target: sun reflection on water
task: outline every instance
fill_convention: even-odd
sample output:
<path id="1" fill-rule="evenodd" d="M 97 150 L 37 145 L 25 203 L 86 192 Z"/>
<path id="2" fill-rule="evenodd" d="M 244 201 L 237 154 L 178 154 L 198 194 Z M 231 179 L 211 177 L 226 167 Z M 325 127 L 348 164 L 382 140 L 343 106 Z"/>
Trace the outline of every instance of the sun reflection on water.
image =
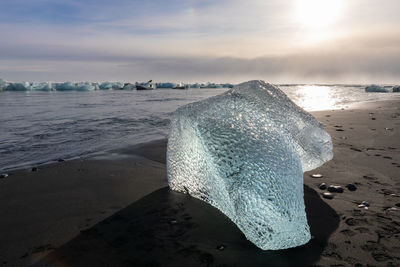
<path id="1" fill-rule="evenodd" d="M 335 96 L 335 92 L 330 88 L 332 87 L 325 86 L 307 85 L 302 86 L 298 86 L 296 91 L 292 93 L 294 93 L 294 100 L 296 104 L 302 107 L 307 110 L 321 110 L 334 109 L 338 108 L 337 97 Z"/>

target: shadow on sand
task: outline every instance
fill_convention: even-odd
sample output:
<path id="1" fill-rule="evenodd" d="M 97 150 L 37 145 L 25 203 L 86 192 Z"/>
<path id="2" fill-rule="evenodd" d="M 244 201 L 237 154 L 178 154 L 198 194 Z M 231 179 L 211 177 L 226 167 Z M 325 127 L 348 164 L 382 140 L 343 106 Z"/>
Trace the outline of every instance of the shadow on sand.
<path id="1" fill-rule="evenodd" d="M 262 251 L 253 245 L 226 216 L 211 206 L 199 200 L 170 190 L 166 187 L 156 191 L 139 200 L 89 229 L 84 231 L 78 236 L 54 251 L 36 265 L 41 266 L 309 266 L 318 260 L 328 238 L 339 225 L 339 217 L 319 196 L 315 191 L 305 185 L 305 198 L 308 220 L 313 238 L 308 244 L 295 248 L 277 251 Z"/>

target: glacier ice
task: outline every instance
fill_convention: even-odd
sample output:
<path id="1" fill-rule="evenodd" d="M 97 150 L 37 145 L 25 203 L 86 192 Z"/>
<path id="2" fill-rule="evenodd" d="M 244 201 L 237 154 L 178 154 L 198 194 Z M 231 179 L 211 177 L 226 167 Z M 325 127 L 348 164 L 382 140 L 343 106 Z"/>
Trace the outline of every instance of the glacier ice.
<path id="1" fill-rule="evenodd" d="M 367 92 L 390 92 L 390 90 L 381 86 L 377 85 L 370 85 L 365 88 L 366 93 Z"/>
<path id="2" fill-rule="evenodd" d="M 171 189 L 188 194 L 209 203 L 220 210 L 234 222 L 250 241 L 260 248 L 272 250 L 289 248 L 304 244 L 310 240 L 310 233 L 305 211 L 303 187 L 303 172 L 316 168 L 333 157 L 331 138 L 315 118 L 292 102 L 282 91 L 273 85 L 260 81 L 250 81 L 238 85 L 223 94 L 199 102 L 188 104 L 177 109 L 172 116 L 167 153 L 167 162 L 168 182 Z"/>

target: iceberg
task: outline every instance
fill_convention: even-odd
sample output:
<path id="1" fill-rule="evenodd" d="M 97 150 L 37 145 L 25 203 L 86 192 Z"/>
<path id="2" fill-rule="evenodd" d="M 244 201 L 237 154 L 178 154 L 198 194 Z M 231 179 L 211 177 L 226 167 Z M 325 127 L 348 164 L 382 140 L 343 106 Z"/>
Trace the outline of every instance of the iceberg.
<path id="1" fill-rule="evenodd" d="M 92 84 L 88 82 L 83 82 L 85 83 L 79 83 L 76 85 L 76 89 L 79 91 L 92 91 L 96 89 L 96 87 Z"/>
<path id="2" fill-rule="evenodd" d="M 112 83 L 108 82 L 104 82 L 100 84 L 99 87 L 100 90 L 107 90 L 112 89 Z"/>
<path id="3" fill-rule="evenodd" d="M 123 87 L 123 90 L 131 90 L 136 89 L 136 86 L 134 84 L 130 83 L 125 83 Z"/>
<path id="4" fill-rule="evenodd" d="M 397 86 L 393 87 L 392 91 L 395 92 L 400 92 L 400 86 Z"/>
<path id="5" fill-rule="evenodd" d="M 305 211 L 303 185 L 303 172 L 316 168 L 332 158 L 332 142 L 330 136 L 313 116 L 296 105 L 276 86 L 260 81 L 250 81 L 238 85 L 223 94 L 180 107 L 172 114 L 167 153 L 167 170 L 169 187 L 173 190 L 191 195 L 208 203 L 217 208 L 233 221 L 249 240 L 261 249 L 268 250 L 286 249 L 307 243 L 311 239 Z"/>
<path id="6" fill-rule="evenodd" d="M 26 82 L 22 82 L 20 83 L 9 83 L 5 89 L 7 91 L 29 91 L 31 90 L 31 86 L 30 83 Z"/>
<path id="7" fill-rule="evenodd" d="M 390 90 L 386 88 L 376 85 L 370 85 L 365 88 L 366 93 L 367 92 L 390 92 Z"/>
<path id="8" fill-rule="evenodd" d="M 157 83 L 156 86 L 158 88 L 168 88 L 170 89 L 175 87 L 178 85 L 175 83 L 167 82 L 165 83 Z"/>
<path id="9" fill-rule="evenodd" d="M 70 82 L 63 82 L 65 83 L 60 83 L 55 85 L 55 89 L 58 91 L 67 91 L 76 90 L 76 87 L 74 83 Z"/>
<path id="10" fill-rule="evenodd" d="M 31 86 L 31 90 L 36 91 L 49 91 L 53 90 L 52 88 L 52 84 L 49 82 L 44 82 L 40 83 L 32 83 Z"/>
<path id="11" fill-rule="evenodd" d="M 119 90 L 123 89 L 124 85 L 123 83 L 119 82 L 116 82 L 112 83 L 112 89 Z"/>
<path id="12" fill-rule="evenodd" d="M 124 86 L 125 85 L 119 82 L 104 82 L 100 84 L 99 89 L 103 90 L 118 89 L 116 90 L 120 89 L 123 89 Z"/>

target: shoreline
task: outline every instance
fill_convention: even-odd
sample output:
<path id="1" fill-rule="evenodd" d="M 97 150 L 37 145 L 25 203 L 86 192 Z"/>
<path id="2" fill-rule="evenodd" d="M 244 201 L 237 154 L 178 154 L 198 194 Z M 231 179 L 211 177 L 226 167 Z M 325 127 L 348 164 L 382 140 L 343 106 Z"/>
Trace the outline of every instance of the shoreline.
<path id="1" fill-rule="evenodd" d="M 112 160 L 114 155 L 120 153 L 120 151 L 126 151 L 130 149 L 134 150 L 135 147 L 140 146 L 161 140 L 164 140 L 159 138 L 160 139 L 154 139 L 136 142 L 125 147 L 111 148 L 105 150 L 101 150 L 92 152 L 82 155 L 78 155 L 68 158 L 55 158 L 50 161 L 37 162 L 37 163 L 22 165 L 15 167 L 7 167 L 3 169 L 0 169 L 0 174 L 4 173 L 8 174 L 24 170 L 28 171 L 33 167 L 39 168 L 47 165 L 56 164 L 61 161 L 88 160 L 98 157 L 105 157 L 109 156 L 109 159 Z M 345 110 L 368 109 L 379 104 L 376 103 L 383 103 L 395 101 L 395 102 L 400 101 L 400 93 L 394 95 L 397 100 L 372 100 L 366 101 L 359 103 L 351 103 L 340 105 L 345 107 L 340 108 L 323 110 L 307 111 L 312 114 L 316 114 L 333 111 Z"/>
<path id="2" fill-rule="evenodd" d="M 400 224 L 400 185 L 400 157 L 399 153 L 400 109 L 399 100 L 364 103 L 358 108 L 309 112 L 320 121 L 331 135 L 334 143 L 334 159 L 319 168 L 304 174 L 307 209 L 314 238 L 310 243 L 297 249 L 274 252 L 265 252 L 254 248 L 226 218 L 207 205 L 168 190 L 165 166 L 165 150 L 166 140 L 159 140 L 110 151 L 91 158 L 78 159 L 57 163 L 41 165 L 37 172 L 30 172 L 26 168 L 11 172 L 10 176 L 0 180 L 0 210 L 4 217 L 0 222 L 0 261 L 6 266 L 11 265 L 24 266 L 39 262 L 39 266 L 64 262 L 80 265 L 96 264 L 100 260 L 112 264 L 123 264 L 122 260 L 143 265 L 153 260 L 162 266 L 173 265 L 174 261 L 168 258 L 168 253 L 175 253 L 180 262 L 194 265 L 249 264 L 249 260 L 253 260 L 253 266 L 259 266 L 267 260 L 289 266 L 295 263 L 285 258 L 291 257 L 299 262 L 322 266 L 334 264 L 353 265 L 357 263 L 379 265 L 400 262 L 400 246 L 394 245 L 399 242 Z M 323 191 L 317 187 L 323 183 L 343 186 L 344 193 L 336 193 L 333 200 L 320 198 Z M 357 208 L 362 201 L 369 201 L 370 206 L 368 210 Z M 351 192 L 344 187 L 349 183 L 355 184 L 358 190 Z M 309 177 L 313 173 L 321 173 L 324 177 L 317 179 Z M 126 236 L 115 230 L 120 227 L 126 230 Z M 176 239 L 181 246 L 175 247 L 171 239 Z M 215 248 L 222 244 L 226 246 L 223 251 Z M 204 237 L 216 239 L 210 243 Z M 145 234 L 137 236 L 138 229 Z M 225 226 L 225 230 L 215 230 Z M 178 220 L 176 225 L 170 222 Z"/>

